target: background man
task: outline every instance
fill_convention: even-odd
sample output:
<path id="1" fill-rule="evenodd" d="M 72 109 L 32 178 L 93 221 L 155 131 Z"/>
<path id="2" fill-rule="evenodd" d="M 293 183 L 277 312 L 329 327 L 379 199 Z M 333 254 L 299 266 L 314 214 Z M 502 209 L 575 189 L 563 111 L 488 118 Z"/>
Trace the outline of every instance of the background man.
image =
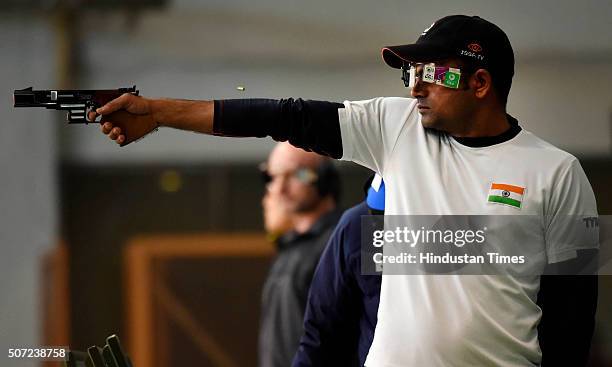
<path id="1" fill-rule="evenodd" d="M 296 148 L 287 143 L 280 143 L 272 150 L 264 170 L 267 183 L 264 204 L 267 213 L 265 217 L 267 228 L 277 231 L 290 230 L 277 239 L 278 252 L 272 264 L 263 288 L 262 297 L 262 309 L 259 338 L 259 366 L 264 367 L 288 367 L 298 347 L 302 330 L 304 310 L 313 273 L 322 251 L 340 215 L 336 207 L 340 192 L 340 183 L 338 173 L 328 158 Z M 279 215 L 287 214 L 289 221 L 285 222 Z"/>

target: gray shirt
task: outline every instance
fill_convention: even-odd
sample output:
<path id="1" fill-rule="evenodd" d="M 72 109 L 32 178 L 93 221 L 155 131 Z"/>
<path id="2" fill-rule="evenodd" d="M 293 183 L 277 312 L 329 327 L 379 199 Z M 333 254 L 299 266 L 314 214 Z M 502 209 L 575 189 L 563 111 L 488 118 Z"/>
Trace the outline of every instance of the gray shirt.
<path id="1" fill-rule="evenodd" d="M 335 210 L 324 215 L 312 226 L 308 232 L 302 234 L 290 233 L 281 238 L 278 242 L 279 251 L 273 262 L 263 287 L 259 339 L 259 367 L 289 367 L 299 345 L 299 341 L 303 331 L 303 318 L 311 280 L 321 254 L 340 216 L 341 212 Z"/>

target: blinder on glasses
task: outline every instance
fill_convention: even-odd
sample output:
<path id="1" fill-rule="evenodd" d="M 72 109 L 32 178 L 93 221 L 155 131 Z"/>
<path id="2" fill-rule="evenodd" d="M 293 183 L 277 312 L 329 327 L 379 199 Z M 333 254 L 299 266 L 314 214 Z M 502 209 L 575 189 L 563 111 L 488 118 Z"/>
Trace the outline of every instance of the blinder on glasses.
<path id="1" fill-rule="evenodd" d="M 458 89 L 460 80 L 461 73 L 460 69 L 446 66 L 437 66 L 433 63 L 424 64 L 420 63 L 411 63 L 407 65 L 403 63 L 402 68 L 402 77 L 405 87 L 412 88 L 415 86 L 417 78 L 424 82 L 438 84 L 453 89 Z"/>

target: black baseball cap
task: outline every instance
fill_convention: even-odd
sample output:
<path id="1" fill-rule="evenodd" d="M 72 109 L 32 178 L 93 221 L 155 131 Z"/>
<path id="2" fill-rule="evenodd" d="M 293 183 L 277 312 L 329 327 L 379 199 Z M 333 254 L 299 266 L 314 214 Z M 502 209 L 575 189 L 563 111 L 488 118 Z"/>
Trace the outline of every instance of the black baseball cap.
<path id="1" fill-rule="evenodd" d="M 505 84 L 510 83 L 514 73 L 514 53 L 508 37 L 498 26 L 478 16 L 452 15 L 438 20 L 423 32 L 414 44 L 383 47 L 382 54 L 384 61 L 390 66 L 397 69 L 410 62 L 431 62 L 445 58 L 454 57 L 470 61 L 477 66 L 488 70 L 494 79 Z"/>

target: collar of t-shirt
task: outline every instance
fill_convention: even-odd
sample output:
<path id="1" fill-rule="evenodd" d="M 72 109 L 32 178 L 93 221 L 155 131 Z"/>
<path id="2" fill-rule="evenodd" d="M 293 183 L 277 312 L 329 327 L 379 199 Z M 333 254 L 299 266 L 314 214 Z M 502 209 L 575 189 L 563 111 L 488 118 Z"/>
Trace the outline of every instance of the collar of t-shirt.
<path id="1" fill-rule="evenodd" d="M 463 145 L 476 148 L 490 146 L 502 143 L 511 139 L 515 137 L 522 129 L 519 125 L 517 120 L 513 117 L 507 114 L 507 119 L 510 125 L 510 128 L 501 134 L 495 136 L 487 137 L 453 137 L 456 141 Z"/>

